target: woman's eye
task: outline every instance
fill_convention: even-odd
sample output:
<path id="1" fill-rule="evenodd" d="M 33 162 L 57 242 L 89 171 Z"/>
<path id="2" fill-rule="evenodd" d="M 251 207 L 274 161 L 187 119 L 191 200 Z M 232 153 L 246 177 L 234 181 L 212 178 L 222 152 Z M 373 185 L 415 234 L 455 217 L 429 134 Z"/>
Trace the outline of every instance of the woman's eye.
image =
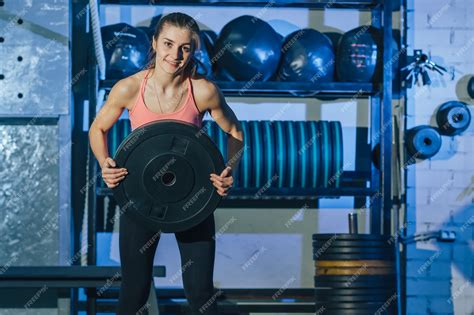
<path id="1" fill-rule="evenodd" d="M 190 52 L 190 48 L 184 47 L 186 48 L 183 48 L 185 52 Z"/>
<path id="2" fill-rule="evenodd" d="M 167 47 L 171 47 L 172 44 L 170 42 L 166 42 L 165 44 Z"/>

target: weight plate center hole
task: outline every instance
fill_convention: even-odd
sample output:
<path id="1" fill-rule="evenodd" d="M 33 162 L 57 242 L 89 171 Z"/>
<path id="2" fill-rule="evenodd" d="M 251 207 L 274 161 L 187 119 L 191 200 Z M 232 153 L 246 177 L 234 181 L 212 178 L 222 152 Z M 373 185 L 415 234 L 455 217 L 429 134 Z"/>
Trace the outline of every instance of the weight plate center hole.
<path id="1" fill-rule="evenodd" d="M 161 178 L 162 183 L 166 186 L 171 186 L 175 184 L 176 180 L 176 176 L 173 172 L 169 171 L 168 171 L 164 173 Z"/>

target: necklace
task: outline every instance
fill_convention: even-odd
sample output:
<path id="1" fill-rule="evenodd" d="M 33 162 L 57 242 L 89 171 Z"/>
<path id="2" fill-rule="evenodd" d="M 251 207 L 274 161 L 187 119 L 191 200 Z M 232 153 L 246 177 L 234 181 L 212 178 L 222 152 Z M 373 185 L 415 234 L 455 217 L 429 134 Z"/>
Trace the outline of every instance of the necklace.
<path id="1" fill-rule="evenodd" d="M 157 98 L 161 113 L 165 114 L 165 113 L 162 108 L 161 103 L 159 99 L 159 98 L 156 86 L 156 82 L 154 81 L 153 80 L 153 85 L 155 93 Z M 183 89 L 182 87 L 180 97 L 177 103 L 174 107 L 172 112 L 174 112 L 181 102 L 183 94 Z"/>

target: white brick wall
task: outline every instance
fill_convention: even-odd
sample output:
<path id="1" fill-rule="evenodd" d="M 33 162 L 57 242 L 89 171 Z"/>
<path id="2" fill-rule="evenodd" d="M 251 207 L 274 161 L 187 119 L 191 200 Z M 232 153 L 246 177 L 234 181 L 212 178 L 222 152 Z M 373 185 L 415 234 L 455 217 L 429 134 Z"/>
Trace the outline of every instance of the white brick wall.
<path id="1" fill-rule="evenodd" d="M 474 130 L 472 124 L 468 131 L 460 137 L 442 137 L 443 145 L 441 150 L 434 158 L 408 167 L 407 208 L 407 219 L 410 223 L 409 232 L 414 233 L 444 229 L 457 231 L 457 240 L 453 244 L 432 242 L 409 245 L 407 251 L 407 314 L 474 314 L 474 286 L 466 280 L 472 280 L 474 265 L 473 243 L 474 209 L 473 201 L 474 195 L 469 189 L 474 183 Z M 474 11 L 474 0 L 447 0 L 415 1 L 408 1 L 412 9 L 408 20 L 414 22 L 409 31 L 409 41 L 414 49 L 421 49 L 451 71 L 442 77 L 434 74 L 430 76 L 433 82 L 430 87 L 420 88 L 410 91 L 411 97 L 408 101 L 408 128 L 422 124 L 426 124 L 436 127 L 435 115 L 438 107 L 446 101 L 459 100 L 474 104 L 466 95 L 466 83 L 469 77 L 474 75 L 474 20 L 471 15 Z"/>

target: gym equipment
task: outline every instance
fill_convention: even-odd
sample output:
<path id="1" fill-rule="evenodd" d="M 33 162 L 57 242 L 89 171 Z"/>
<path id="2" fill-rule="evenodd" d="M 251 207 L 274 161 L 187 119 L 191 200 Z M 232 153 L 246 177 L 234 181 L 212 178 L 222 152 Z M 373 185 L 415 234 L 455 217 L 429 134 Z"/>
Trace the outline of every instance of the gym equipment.
<path id="1" fill-rule="evenodd" d="M 396 278 L 394 258 L 395 244 L 389 242 L 390 236 L 370 234 L 313 234 L 313 256 L 315 260 L 315 274 L 314 278 L 316 310 L 324 308 L 324 314 L 369 314 L 373 313 L 388 314 L 394 314 L 396 303 L 386 304 L 396 293 Z M 385 304 L 383 312 L 377 311 Z"/>
<path id="2" fill-rule="evenodd" d="M 150 42 L 151 43 L 153 39 L 154 31 L 152 28 L 145 26 L 140 26 L 136 28 L 146 33 Z"/>
<path id="3" fill-rule="evenodd" d="M 411 88 L 413 84 L 417 84 L 419 81 L 420 74 L 422 79 L 422 85 L 431 85 L 431 80 L 428 74 L 428 70 L 435 71 L 444 76 L 444 72 L 447 72 L 447 69 L 437 64 L 430 59 L 429 56 L 423 53 L 422 50 L 414 50 L 414 55 L 410 58 L 414 60 L 411 63 L 401 69 L 404 74 L 405 79 L 407 88 Z"/>
<path id="4" fill-rule="evenodd" d="M 332 121 L 329 124 L 331 132 L 331 138 L 332 156 L 331 163 L 332 167 L 331 172 L 331 176 L 329 180 L 330 187 L 339 187 L 340 182 L 340 178 L 342 174 L 343 168 L 343 156 L 342 133 L 342 127 L 340 122 Z"/>
<path id="5" fill-rule="evenodd" d="M 287 164 L 286 162 L 287 154 L 286 156 L 287 150 L 285 147 L 285 136 L 283 122 L 281 121 L 274 121 L 272 124 L 274 128 L 274 132 L 276 140 L 276 175 L 278 176 L 277 187 L 279 188 L 283 188 L 286 182 L 286 168 Z"/>
<path id="6" fill-rule="evenodd" d="M 324 172 L 320 169 L 323 165 L 322 161 L 323 157 L 321 146 L 322 145 L 321 136 L 318 125 L 317 121 L 309 121 L 308 124 L 308 136 L 310 139 L 308 143 L 309 147 L 307 150 L 309 151 L 309 161 L 310 167 L 309 171 L 310 177 L 310 187 L 313 188 L 321 186 L 321 173 Z"/>
<path id="7" fill-rule="evenodd" d="M 240 169 L 240 183 L 242 188 L 247 188 L 251 187 L 251 178 L 252 174 L 251 173 L 252 169 L 251 162 L 252 164 L 251 153 L 254 151 L 251 145 L 248 121 L 241 121 L 244 139 L 244 143 L 249 145 L 242 151 L 242 156 L 239 167 Z"/>
<path id="8" fill-rule="evenodd" d="M 430 126 L 426 125 L 421 125 L 411 129 L 407 131 L 406 136 L 406 144 L 407 150 L 410 156 L 416 158 L 423 159 L 427 159 L 432 157 L 438 153 L 440 149 L 441 145 L 441 136 L 438 131 L 434 128 Z"/>
<path id="9" fill-rule="evenodd" d="M 253 171 L 252 182 L 252 187 L 260 187 L 264 184 L 263 181 L 263 168 L 264 164 L 263 159 L 264 154 L 263 151 L 264 151 L 262 135 L 261 126 L 262 124 L 258 121 L 249 121 L 249 128 L 251 136 L 251 143 L 253 151 L 252 158 Z"/>
<path id="10" fill-rule="evenodd" d="M 213 62 L 211 62 L 211 58 L 214 54 L 213 49 L 214 44 L 216 35 L 211 31 L 200 31 L 200 48 L 195 51 L 194 56 L 197 60 L 199 60 L 197 72 L 200 74 L 205 76 L 212 79 L 213 67 Z"/>
<path id="11" fill-rule="evenodd" d="M 283 55 L 282 55 L 278 72 L 278 77 L 280 81 L 297 81 L 328 82 L 333 81 L 334 77 L 335 54 L 333 46 L 329 38 L 325 35 L 313 29 L 305 28 L 294 32 L 287 36 L 284 41 L 282 47 Z"/>
<path id="12" fill-rule="evenodd" d="M 226 24 L 220 33 L 215 46 L 215 54 L 219 78 L 225 78 L 229 80 L 244 81 L 266 81 L 276 72 L 280 58 L 280 53 L 281 44 L 280 37 L 270 25 L 261 19 L 247 15 L 244 15 L 233 20 Z"/>
<path id="13" fill-rule="evenodd" d="M 337 49 L 336 68 L 337 77 L 339 81 L 356 82 L 378 82 L 381 78 L 383 67 L 382 45 L 381 34 L 378 28 L 366 25 L 358 27 L 343 34 L 339 41 Z M 397 57 L 398 49 L 396 41 L 392 38 L 392 55 Z M 392 64 L 393 71 L 396 71 L 398 64 L 398 58 Z"/>
<path id="14" fill-rule="evenodd" d="M 470 98 L 474 99 L 474 76 L 470 78 L 468 82 L 467 89 L 468 94 L 470 97 Z"/>
<path id="15" fill-rule="evenodd" d="M 210 173 L 220 174 L 225 167 L 223 159 L 218 149 L 209 137 L 192 124 L 174 120 L 165 120 L 146 124 L 134 130 L 120 145 L 115 154 L 114 159 L 119 169 L 123 167 L 128 170 L 128 174 L 120 184 L 112 189 L 116 202 L 126 214 L 129 214 L 142 224 L 152 230 L 159 232 L 174 232 L 186 230 L 198 224 L 207 218 L 216 208 L 221 199 L 208 177 Z"/>
<path id="16" fill-rule="evenodd" d="M 459 135 L 463 132 L 469 127 L 471 120 L 471 114 L 468 108 L 466 103 L 458 101 L 449 101 L 441 105 L 437 111 L 436 116 L 438 127 L 439 132 L 443 135 L 452 136 Z"/>
<path id="17" fill-rule="evenodd" d="M 286 168 L 287 174 L 287 180 L 285 186 L 289 188 L 294 188 L 296 183 L 297 169 L 297 151 L 296 132 L 295 127 L 293 121 L 283 121 L 286 133 L 287 155 L 287 164 Z"/>
<path id="18" fill-rule="evenodd" d="M 134 74 L 142 69 L 147 64 L 147 57 L 150 46 L 150 42 L 147 33 L 126 23 L 120 23 L 101 27 L 101 33 L 103 42 L 104 52 L 106 60 L 106 75 L 107 79 L 120 79 Z"/>
<path id="19" fill-rule="evenodd" d="M 321 136 L 321 151 L 322 159 L 321 157 L 322 166 L 321 164 L 322 170 L 322 187 L 326 188 L 329 186 L 329 182 L 331 169 L 331 161 L 333 161 L 332 156 L 332 150 L 331 146 L 332 144 L 329 126 L 329 122 L 325 121 L 318 122 L 319 128 L 319 133 L 317 134 Z"/>
<path id="20" fill-rule="evenodd" d="M 340 187 L 340 178 L 343 172 L 343 151 L 342 130 L 340 122 L 314 121 L 242 121 L 246 147 L 240 152 L 241 160 L 238 169 L 234 170 L 234 187 L 251 189 L 260 188 L 268 184 L 276 188 L 312 188 L 327 187 L 335 188 Z M 227 134 L 213 121 L 203 121 L 203 130 L 213 141 L 227 162 Z M 108 146 L 109 152 L 115 152 L 121 142 L 130 132 L 130 123 L 126 120 L 119 120 L 108 133 Z M 105 184 L 101 180 L 100 187 L 105 188 Z"/>

